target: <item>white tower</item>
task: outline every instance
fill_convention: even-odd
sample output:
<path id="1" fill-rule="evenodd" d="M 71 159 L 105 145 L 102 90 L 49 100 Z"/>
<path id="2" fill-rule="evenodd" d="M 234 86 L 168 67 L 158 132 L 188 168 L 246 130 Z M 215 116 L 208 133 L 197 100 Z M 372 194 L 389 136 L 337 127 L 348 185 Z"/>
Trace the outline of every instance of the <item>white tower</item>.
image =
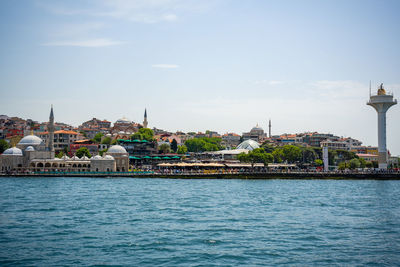
<path id="1" fill-rule="evenodd" d="M 378 151 L 379 155 L 378 157 L 379 169 L 387 169 L 387 159 L 386 136 L 386 113 L 388 109 L 392 106 L 397 104 L 397 100 L 393 98 L 393 94 L 388 94 L 387 95 L 382 83 L 378 89 L 378 90 L 376 95 L 370 95 L 369 103 L 368 101 L 367 105 L 374 107 L 378 114 Z"/>

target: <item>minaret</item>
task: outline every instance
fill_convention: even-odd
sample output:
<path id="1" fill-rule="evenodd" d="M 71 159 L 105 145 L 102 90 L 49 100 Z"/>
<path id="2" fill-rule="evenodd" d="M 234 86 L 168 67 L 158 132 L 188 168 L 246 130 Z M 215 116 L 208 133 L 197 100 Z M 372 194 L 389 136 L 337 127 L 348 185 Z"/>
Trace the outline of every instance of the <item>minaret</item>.
<path id="1" fill-rule="evenodd" d="M 147 128 L 148 124 L 147 117 L 147 110 L 145 109 L 144 117 L 143 126 L 145 128 Z"/>
<path id="2" fill-rule="evenodd" d="M 51 110 L 50 114 L 49 121 L 47 128 L 49 134 L 48 149 L 49 151 L 54 152 L 54 129 L 55 129 L 54 125 L 54 121 L 53 106 L 51 106 Z"/>
<path id="3" fill-rule="evenodd" d="M 374 107 L 377 112 L 378 116 L 378 151 L 379 155 L 378 157 L 379 169 L 387 169 L 387 159 L 386 136 L 386 113 L 388 109 L 392 106 L 397 104 L 397 100 L 393 99 L 393 95 L 387 95 L 382 83 L 378 89 L 378 90 L 376 95 L 370 95 L 369 103 L 367 101 L 367 105 Z"/>
<path id="4" fill-rule="evenodd" d="M 269 138 L 271 138 L 271 119 L 269 119 Z"/>

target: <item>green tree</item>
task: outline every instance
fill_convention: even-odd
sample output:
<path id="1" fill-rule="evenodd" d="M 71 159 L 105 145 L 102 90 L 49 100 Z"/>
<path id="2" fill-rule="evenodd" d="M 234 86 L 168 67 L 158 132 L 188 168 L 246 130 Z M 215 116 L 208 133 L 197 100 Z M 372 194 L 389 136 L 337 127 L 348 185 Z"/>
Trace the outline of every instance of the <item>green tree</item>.
<path id="1" fill-rule="evenodd" d="M 219 143 L 221 143 L 221 138 L 217 138 L 215 137 L 211 138 L 205 137 L 201 137 L 203 138 L 193 138 L 185 141 L 185 145 L 187 146 L 188 151 L 193 152 L 215 151 L 217 151 L 223 149 L 223 146 Z"/>
<path id="2" fill-rule="evenodd" d="M 274 146 L 270 143 L 267 141 L 263 143 L 262 146 L 267 153 L 271 153 L 275 150 L 275 146 Z"/>
<path id="3" fill-rule="evenodd" d="M 360 168 L 360 161 L 356 158 L 354 158 L 349 161 L 349 165 L 350 169 L 353 169 Z"/>
<path id="4" fill-rule="evenodd" d="M 320 159 L 315 159 L 314 162 L 315 165 L 318 166 L 322 166 L 323 165 L 323 161 Z"/>
<path id="5" fill-rule="evenodd" d="M 274 158 L 274 162 L 277 163 L 281 163 L 283 160 L 284 155 L 283 154 L 282 148 L 276 148 L 272 153 L 272 154 Z"/>
<path id="6" fill-rule="evenodd" d="M 101 140 L 101 144 L 105 144 L 110 145 L 111 143 L 111 139 L 112 141 L 111 137 L 104 137 L 102 141 Z"/>
<path id="7" fill-rule="evenodd" d="M 62 158 L 64 156 L 64 152 L 62 151 L 60 151 L 60 152 L 56 154 L 57 159 L 58 158 Z"/>
<path id="8" fill-rule="evenodd" d="M 0 139 L 0 154 L 4 152 L 5 150 L 9 148 L 9 143 L 3 139 Z"/>
<path id="9" fill-rule="evenodd" d="M 366 163 L 367 163 L 365 159 L 364 158 L 360 158 L 358 159 L 360 163 L 360 168 L 365 168 L 366 167 Z"/>
<path id="10" fill-rule="evenodd" d="M 92 140 L 97 143 L 100 143 L 101 141 L 101 139 L 103 135 L 104 134 L 100 132 L 96 134 Z"/>
<path id="11" fill-rule="evenodd" d="M 171 151 L 170 146 L 169 144 L 163 143 L 165 144 L 161 144 L 158 149 L 160 153 L 164 153 L 162 154 L 169 153 Z"/>
<path id="12" fill-rule="evenodd" d="M 373 168 L 373 163 L 369 161 L 367 161 L 366 164 L 366 168 Z"/>
<path id="13" fill-rule="evenodd" d="M 379 164 L 378 165 L 378 161 L 372 161 L 373 167 L 374 168 L 378 168 Z"/>
<path id="14" fill-rule="evenodd" d="M 115 139 L 111 141 L 111 145 L 116 145 L 117 143 L 117 139 Z"/>
<path id="15" fill-rule="evenodd" d="M 344 170 L 348 167 L 346 163 L 347 162 L 340 162 L 338 166 L 339 171 L 340 170 Z"/>
<path id="16" fill-rule="evenodd" d="M 84 155 L 88 157 L 89 159 L 91 156 L 91 155 L 87 147 L 83 147 L 79 148 L 76 152 L 76 156 L 80 158 L 84 156 Z"/>
<path id="17" fill-rule="evenodd" d="M 302 157 L 302 153 L 300 148 L 296 146 L 292 145 L 284 145 L 282 151 L 283 151 L 284 159 L 291 163 L 298 161 L 300 161 Z"/>
<path id="18" fill-rule="evenodd" d="M 180 154 L 185 154 L 187 153 L 187 149 L 186 145 L 180 145 L 179 147 L 178 145 L 177 153 Z"/>
<path id="19" fill-rule="evenodd" d="M 242 162 L 248 162 L 252 164 L 252 166 L 256 163 L 262 163 L 265 165 L 266 165 L 271 162 L 273 162 L 274 158 L 272 154 L 270 153 L 266 153 L 264 149 L 262 148 L 258 148 L 251 151 L 250 150 L 248 154 L 242 153 L 237 156 L 237 159 Z"/>
<path id="20" fill-rule="evenodd" d="M 241 153 L 240 154 L 236 156 L 239 161 L 242 162 L 249 163 L 250 161 L 250 156 L 247 154 L 243 152 Z"/>
<path id="21" fill-rule="evenodd" d="M 104 150 L 100 150 L 99 153 L 100 156 L 103 156 L 104 153 L 107 152 L 108 149 L 102 149 Z"/>
<path id="22" fill-rule="evenodd" d="M 301 149 L 302 151 L 303 163 L 315 163 L 315 160 L 319 159 L 317 154 L 313 148 L 305 147 Z"/>
<path id="23" fill-rule="evenodd" d="M 148 142 L 154 141 L 154 134 L 153 130 L 152 130 L 148 128 L 140 128 L 138 132 L 137 132 L 131 136 L 131 140 L 145 140 L 150 141 Z"/>
<path id="24" fill-rule="evenodd" d="M 176 140 L 174 138 L 171 143 L 171 150 L 174 152 L 176 152 L 178 148 L 178 145 Z"/>

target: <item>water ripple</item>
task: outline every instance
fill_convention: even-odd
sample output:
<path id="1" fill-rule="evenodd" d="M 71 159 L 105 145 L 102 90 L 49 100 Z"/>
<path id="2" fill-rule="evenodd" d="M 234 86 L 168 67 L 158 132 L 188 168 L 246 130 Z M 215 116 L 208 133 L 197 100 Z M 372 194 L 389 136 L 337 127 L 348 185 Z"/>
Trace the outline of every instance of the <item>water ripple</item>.
<path id="1" fill-rule="evenodd" d="M 232 180 L 195 180 L 59 178 L 48 179 L 2 178 L 0 184 L 0 266 L 60 266 L 73 265 L 106 266 L 272 266 L 280 265 L 299 266 L 396 266 L 400 261 L 400 185 L 397 181 L 279 180 L 258 181 Z"/>

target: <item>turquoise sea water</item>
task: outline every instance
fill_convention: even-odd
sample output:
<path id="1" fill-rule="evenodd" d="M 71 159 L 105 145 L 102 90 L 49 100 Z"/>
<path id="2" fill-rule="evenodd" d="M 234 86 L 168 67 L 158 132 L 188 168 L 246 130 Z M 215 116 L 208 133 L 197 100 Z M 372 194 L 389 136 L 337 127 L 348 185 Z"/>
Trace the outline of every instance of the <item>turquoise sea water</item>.
<path id="1" fill-rule="evenodd" d="M 1 178 L 0 183 L 0 266 L 62 266 L 66 265 L 163 266 L 274 266 L 278 265 L 303 266 L 395 266 L 400 264 L 400 181 L 318 180 L 191 180 L 147 179 L 120 178 L 116 179 L 78 178 Z"/>

